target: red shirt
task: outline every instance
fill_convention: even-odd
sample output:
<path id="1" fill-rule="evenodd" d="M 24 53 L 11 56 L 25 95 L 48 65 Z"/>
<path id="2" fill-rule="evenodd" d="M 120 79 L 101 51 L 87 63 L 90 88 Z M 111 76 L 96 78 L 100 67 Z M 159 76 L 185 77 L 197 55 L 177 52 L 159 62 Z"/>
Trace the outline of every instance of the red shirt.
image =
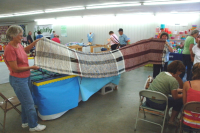
<path id="1" fill-rule="evenodd" d="M 184 114 L 183 121 L 184 124 L 193 128 L 195 128 L 200 129 L 200 123 L 199 125 L 200 121 L 200 114 L 198 113 L 193 112 L 186 110 L 184 110 Z M 200 102 L 200 97 L 199 99 L 200 94 L 200 91 L 192 89 L 191 83 L 190 86 L 190 87 L 187 92 L 187 103 L 190 102 L 194 101 L 199 102 Z M 188 82 L 190 83 L 190 81 Z"/>
<path id="2" fill-rule="evenodd" d="M 60 43 L 60 42 L 59 38 L 52 38 L 52 40 L 58 43 Z"/>
<path id="3" fill-rule="evenodd" d="M 8 44 L 5 49 L 4 54 L 4 60 L 10 72 L 10 75 L 15 77 L 22 78 L 26 78 L 30 76 L 30 70 L 18 73 L 16 73 L 10 68 L 12 67 L 10 67 L 8 62 L 11 61 L 15 61 L 17 62 L 17 66 L 20 67 L 29 67 L 28 58 L 26 52 L 24 50 L 23 46 L 20 44 L 18 44 L 18 48 L 13 47 L 12 45 Z"/>

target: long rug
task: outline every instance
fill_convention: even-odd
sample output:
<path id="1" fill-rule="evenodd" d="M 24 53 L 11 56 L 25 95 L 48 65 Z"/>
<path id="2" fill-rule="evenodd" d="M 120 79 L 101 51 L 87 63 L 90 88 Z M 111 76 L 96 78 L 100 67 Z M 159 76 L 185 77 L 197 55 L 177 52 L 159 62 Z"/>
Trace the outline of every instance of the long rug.
<path id="1" fill-rule="evenodd" d="M 165 40 L 157 39 L 149 39 L 143 40 L 121 48 L 117 50 L 107 52 L 99 53 L 86 53 L 79 51 L 74 50 L 67 47 L 61 44 L 59 44 L 46 38 L 42 38 L 36 45 L 36 50 L 35 65 L 44 69 L 58 73 L 81 76 L 83 77 L 96 78 L 110 77 L 118 75 L 124 72 L 133 70 L 137 68 L 145 65 L 149 63 L 154 64 L 162 64 L 163 60 L 165 45 Z"/>

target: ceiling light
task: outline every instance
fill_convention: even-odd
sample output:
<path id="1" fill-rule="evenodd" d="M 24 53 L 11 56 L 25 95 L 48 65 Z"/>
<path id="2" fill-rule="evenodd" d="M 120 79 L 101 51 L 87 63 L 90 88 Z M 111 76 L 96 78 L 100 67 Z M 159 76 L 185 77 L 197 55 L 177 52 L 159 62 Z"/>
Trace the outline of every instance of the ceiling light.
<path id="1" fill-rule="evenodd" d="M 40 10 L 36 10 L 38 11 L 34 11 L 24 12 L 14 13 L 14 16 L 22 16 L 26 15 L 39 14 L 44 13 L 44 11 Z"/>
<path id="2" fill-rule="evenodd" d="M 53 21 L 56 19 L 54 18 L 49 18 L 45 19 L 39 19 L 33 20 L 37 22 L 38 21 L 48 21 L 46 20 L 51 21 L 52 20 Z"/>
<path id="3" fill-rule="evenodd" d="M 145 15 L 153 15 L 153 13 L 146 12 L 144 13 L 132 13 L 120 14 L 116 14 L 117 18 L 119 16 L 132 16 Z"/>
<path id="4" fill-rule="evenodd" d="M 82 6 L 78 6 L 76 7 L 70 7 L 62 8 L 50 9 L 46 9 L 45 12 L 47 13 L 51 12 L 55 12 L 68 11 L 79 10 L 83 10 L 86 8 Z"/>
<path id="5" fill-rule="evenodd" d="M 165 2 L 167 1 L 163 2 L 146 2 L 142 4 L 144 5 L 159 5 L 172 4 L 182 4 L 191 3 L 195 3 L 200 2 L 199 0 L 191 0 L 189 1 L 169 1 Z"/>
<path id="6" fill-rule="evenodd" d="M 83 16 L 83 18 L 96 18 L 109 17 L 115 17 L 115 15 L 113 14 L 106 14 L 104 15 L 91 15 Z"/>
<path id="7" fill-rule="evenodd" d="M 64 20 L 62 19 L 66 20 L 64 19 L 70 19 L 83 18 L 80 16 L 69 16 L 67 17 L 59 17 L 55 19 L 60 20 Z"/>
<path id="8" fill-rule="evenodd" d="M 169 13 L 173 14 L 177 14 L 179 12 L 175 11 L 172 11 Z"/>
<path id="9" fill-rule="evenodd" d="M 14 15 L 12 14 L 0 14 L 0 18 L 8 17 L 12 17 Z"/>
<path id="10" fill-rule="evenodd" d="M 133 2 L 135 3 L 107 3 L 96 5 L 90 5 L 86 6 L 86 9 L 93 9 L 106 8 L 110 8 L 121 7 L 136 6 L 140 6 L 141 4 L 142 3 L 137 3 Z"/>

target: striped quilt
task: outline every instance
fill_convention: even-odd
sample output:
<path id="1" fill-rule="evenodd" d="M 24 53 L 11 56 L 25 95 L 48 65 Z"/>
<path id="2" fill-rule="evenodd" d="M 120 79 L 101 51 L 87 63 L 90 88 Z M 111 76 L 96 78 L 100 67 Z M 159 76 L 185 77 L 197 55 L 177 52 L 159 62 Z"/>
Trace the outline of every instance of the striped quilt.
<path id="1" fill-rule="evenodd" d="M 165 41 L 160 39 L 151 39 L 143 40 L 116 50 L 107 52 L 99 53 L 85 53 L 71 49 L 61 44 L 59 44 L 46 38 L 42 38 L 36 45 L 36 50 L 35 65 L 50 71 L 63 74 L 74 75 L 85 77 L 94 78 L 99 78 L 115 76 L 127 71 L 130 71 L 137 68 L 145 65 L 149 63 L 156 64 L 161 64 L 162 60 L 163 52 L 165 44 Z"/>

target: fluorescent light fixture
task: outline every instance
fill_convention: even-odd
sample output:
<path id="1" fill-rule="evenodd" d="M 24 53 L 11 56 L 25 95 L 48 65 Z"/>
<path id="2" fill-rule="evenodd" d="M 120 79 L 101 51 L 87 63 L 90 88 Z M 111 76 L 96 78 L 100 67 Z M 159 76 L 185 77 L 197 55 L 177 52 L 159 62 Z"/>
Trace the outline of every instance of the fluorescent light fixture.
<path id="1" fill-rule="evenodd" d="M 83 18 L 80 16 L 71 16 L 67 17 L 59 17 L 55 19 L 57 20 L 65 20 L 70 19 Z"/>
<path id="2" fill-rule="evenodd" d="M 45 11 L 46 13 L 53 12 L 57 12 L 68 11 L 79 10 L 83 10 L 86 8 L 82 6 L 77 6 L 75 7 L 70 7 L 60 8 L 50 9 L 46 9 Z"/>
<path id="3" fill-rule="evenodd" d="M 14 15 L 12 14 L 0 14 L 0 18 L 8 17 L 12 17 Z"/>
<path id="4" fill-rule="evenodd" d="M 33 20 L 37 22 L 40 21 L 52 21 L 50 20 L 54 21 L 56 19 L 54 18 L 49 18 L 45 19 L 39 19 Z"/>
<path id="5" fill-rule="evenodd" d="M 172 1 L 158 2 L 144 2 L 143 5 L 159 5 L 172 4 L 181 4 L 194 3 L 200 2 L 199 0 L 189 0 L 187 1 Z"/>
<path id="6" fill-rule="evenodd" d="M 37 22 L 37 25 L 52 24 L 55 24 L 56 21 L 55 18 L 50 18 L 46 19 L 39 19 L 33 20 Z"/>
<path id="7" fill-rule="evenodd" d="M 107 3 L 96 5 L 90 5 L 86 6 L 86 9 L 94 9 L 105 8 L 109 8 L 122 7 L 135 6 L 139 6 L 142 4 L 140 3 L 131 2 L 127 3 Z"/>
<path id="8" fill-rule="evenodd" d="M 121 16 L 133 16 L 146 15 L 153 15 L 151 16 L 155 15 L 152 13 L 147 12 L 143 13 L 132 13 L 120 14 L 116 14 L 116 17 Z"/>
<path id="9" fill-rule="evenodd" d="M 179 12 L 175 11 L 172 11 L 169 13 L 173 14 L 177 14 Z"/>
<path id="10" fill-rule="evenodd" d="M 96 18 L 109 17 L 115 17 L 115 15 L 113 14 L 106 14 L 104 15 L 87 15 L 82 17 L 85 18 Z"/>
<path id="11" fill-rule="evenodd" d="M 22 16 L 26 15 L 39 14 L 44 13 L 44 11 L 42 10 L 38 10 L 34 11 L 24 12 L 14 13 L 14 16 Z"/>

